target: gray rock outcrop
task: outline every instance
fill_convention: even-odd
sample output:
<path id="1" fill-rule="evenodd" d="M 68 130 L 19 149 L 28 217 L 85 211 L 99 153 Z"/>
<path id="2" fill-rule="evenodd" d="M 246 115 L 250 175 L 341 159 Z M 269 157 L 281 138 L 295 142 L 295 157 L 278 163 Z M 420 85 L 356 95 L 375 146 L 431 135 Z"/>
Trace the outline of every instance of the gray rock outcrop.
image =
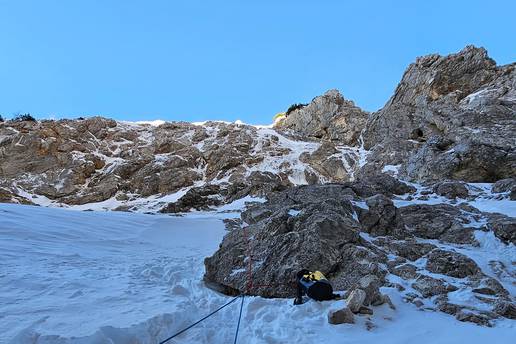
<path id="1" fill-rule="evenodd" d="M 299 135 L 310 138 L 321 139 L 338 142 L 345 145 L 358 145 L 359 137 L 361 132 L 365 127 L 368 117 L 368 113 L 355 106 L 353 102 L 343 98 L 339 91 L 335 90 L 330 90 L 323 95 L 314 98 L 310 104 L 293 111 L 283 120 L 278 123 L 275 127 L 281 130 L 290 130 Z"/>
<path id="2" fill-rule="evenodd" d="M 369 170 L 373 165 L 377 169 L 385 165 L 401 165 L 400 174 L 413 180 L 437 181 L 445 179 L 461 180 L 471 182 L 493 182 L 500 179 L 514 177 L 516 166 L 515 138 L 516 126 L 516 73 L 515 64 L 499 66 L 488 56 L 485 49 L 468 46 L 459 53 L 446 56 L 430 55 L 419 58 L 406 70 L 393 96 L 381 110 L 373 114 L 366 127 L 364 135 L 365 147 L 372 150 Z"/>
<path id="3" fill-rule="evenodd" d="M 443 274 L 454 277 L 461 278 L 478 274 L 480 270 L 476 263 L 470 258 L 469 258 L 459 253 L 437 249 L 430 252 L 427 257 L 426 269 L 431 272 L 436 273 Z"/>

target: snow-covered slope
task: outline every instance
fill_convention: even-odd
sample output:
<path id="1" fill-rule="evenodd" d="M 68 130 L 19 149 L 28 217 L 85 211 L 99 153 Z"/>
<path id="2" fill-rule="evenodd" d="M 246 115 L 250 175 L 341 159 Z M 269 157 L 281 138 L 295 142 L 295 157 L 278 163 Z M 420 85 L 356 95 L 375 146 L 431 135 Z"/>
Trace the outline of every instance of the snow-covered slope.
<path id="1" fill-rule="evenodd" d="M 227 302 L 230 298 L 206 288 L 202 281 L 204 271 L 203 258 L 215 252 L 225 232 L 221 219 L 238 216 L 230 210 L 242 207 L 242 202 L 224 207 L 220 212 L 196 212 L 182 217 L 126 213 L 84 212 L 18 205 L 0 204 L 0 343 L 156 343 Z M 516 331 L 515 322 L 507 319 L 498 321 L 494 329 L 459 322 L 444 313 L 421 311 L 411 304 L 405 304 L 394 289 L 383 288 L 391 297 L 398 309 L 394 311 L 385 306 L 376 309 L 372 320 L 377 327 L 367 330 L 366 318 L 358 317 L 358 324 L 333 326 L 328 324 L 326 317 L 330 309 L 342 306 L 341 302 L 310 302 L 301 306 L 292 306 L 292 300 L 249 297 L 245 299 L 239 343 L 311 343 L 315 342 L 334 343 L 454 343 L 458 341 L 472 343 L 511 343 Z M 238 303 L 234 303 L 170 343 L 232 343 L 238 314 Z"/>

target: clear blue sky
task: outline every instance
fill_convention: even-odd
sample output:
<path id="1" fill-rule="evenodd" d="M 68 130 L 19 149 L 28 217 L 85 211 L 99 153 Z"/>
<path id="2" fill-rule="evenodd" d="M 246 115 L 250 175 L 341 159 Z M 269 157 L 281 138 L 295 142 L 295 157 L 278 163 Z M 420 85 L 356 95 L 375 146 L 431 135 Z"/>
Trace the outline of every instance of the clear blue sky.
<path id="1" fill-rule="evenodd" d="M 305 102 L 331 88 L 340 89 L 344 96 L 369 111 L 377 110 L 388 100 L 406 67 L 418 56 L 436 52 L 446 54 L 458 51 L 467 44 L 483 45 L 500 65 L 516 61 L 516 1 L 451 1 L 334 1 L 272 0 L 210 1 L 50 0 L 0 0 L 0 113 L 7 117 L 18 112 L 29 112 L 39 118 L 70 117 L 99 114 L 117 119 L 134 120 L 162 119 L 195 121 L 208 119 L 241 120 L 250 123 L 269 123 L 272 116 L 296 102 Z"/>

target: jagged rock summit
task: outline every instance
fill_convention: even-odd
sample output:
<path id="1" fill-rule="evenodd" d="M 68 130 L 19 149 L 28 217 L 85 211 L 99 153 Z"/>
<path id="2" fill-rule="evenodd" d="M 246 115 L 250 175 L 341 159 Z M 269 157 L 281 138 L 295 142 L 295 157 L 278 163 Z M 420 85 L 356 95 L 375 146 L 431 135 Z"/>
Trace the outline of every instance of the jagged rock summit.
<path id="1" fill-rule="evenodd" d="M 384 107 L 373 115 L 368 122 L 364 135 L 365 147 L 371 150 L 369 165 L 366 169 L 373 170 L 386 165 L 399 166 L 400 175 L 407 179 L 419 181 L 433 181 L 452 179 L 473 182 L 493 182 L 504 178 L 513 177 L 516 169 L 516 63 L 499 67 L 487 54 L 486 49 L 469 46 L 458 53 L 446 56 L 430 55 L 419 58 L 407 68 L 394 94 Z"/>
<path id="2" fill-rule="evenodd" d="M 332 141 L 347 145 L 358 145 L 361 132 L 365 127 L 368 117 L 368 113 L 356 106 L 352 101 L 344 99 L 338 90 L 330 90 L 323 95 L 314 98 L 311 103 L 301 107 L 293 111 L 283 120 L 278 122 L 275 128 L 283 130 L 289 130 L 300 136 L 308 138 L 321 139 L 328 141 Z"/>

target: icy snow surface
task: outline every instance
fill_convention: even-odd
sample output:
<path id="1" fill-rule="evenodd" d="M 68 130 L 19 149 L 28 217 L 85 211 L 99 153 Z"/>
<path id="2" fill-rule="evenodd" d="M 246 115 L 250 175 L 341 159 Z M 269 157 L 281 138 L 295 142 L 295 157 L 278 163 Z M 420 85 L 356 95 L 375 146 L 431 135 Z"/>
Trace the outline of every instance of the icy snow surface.
<path id="1" fill-rule="evenodd" d="M 4 204 L 0 204 L 0 343 L 44 343 L 48 344 L 67 343 L 157 343 L 232 299 L 206 288 L 202 281 L 204 270 L 203 259 L 216 250 L 225 232 L 221 219 L 239 216 L 234 212 L 243 206 L 243 200 L 213 212 L 196 212 L 183 216 L 151 215 L 130 213 L 82 211 Z M 385 306 L 377 307 L 372 320 L 377 327 L 368 332 L 365 327 L 366 318 L 357 316 L 355 325 L 332 326 L 327 323 L 327 311 L 344 306 L 342 302 L 310 302 L 294 307 L 291 300 L 246 297 L 238 343 L 410 343 L 511 343 L 516 335 L 515 321 L 499 320 L 494 328 L 481 327 L 470 323 L 462 323 L 443 313 L 418 310 L 413 304 L 403 303 L 397 291 L 383 287 L 398 308 L 394 311 Z M 240 302 L 235 302 L 204 322 L 168 343 L 232 343 Z M 492 249 L 503 255 L 514 252 L 514 247 L 503 253 L 501 244 L 493 237 L 482 237 L 480 251 L 462 250 L 481 264 Z M 464 295 L 456 294 L 455 299 L 462 300 Z"/>

